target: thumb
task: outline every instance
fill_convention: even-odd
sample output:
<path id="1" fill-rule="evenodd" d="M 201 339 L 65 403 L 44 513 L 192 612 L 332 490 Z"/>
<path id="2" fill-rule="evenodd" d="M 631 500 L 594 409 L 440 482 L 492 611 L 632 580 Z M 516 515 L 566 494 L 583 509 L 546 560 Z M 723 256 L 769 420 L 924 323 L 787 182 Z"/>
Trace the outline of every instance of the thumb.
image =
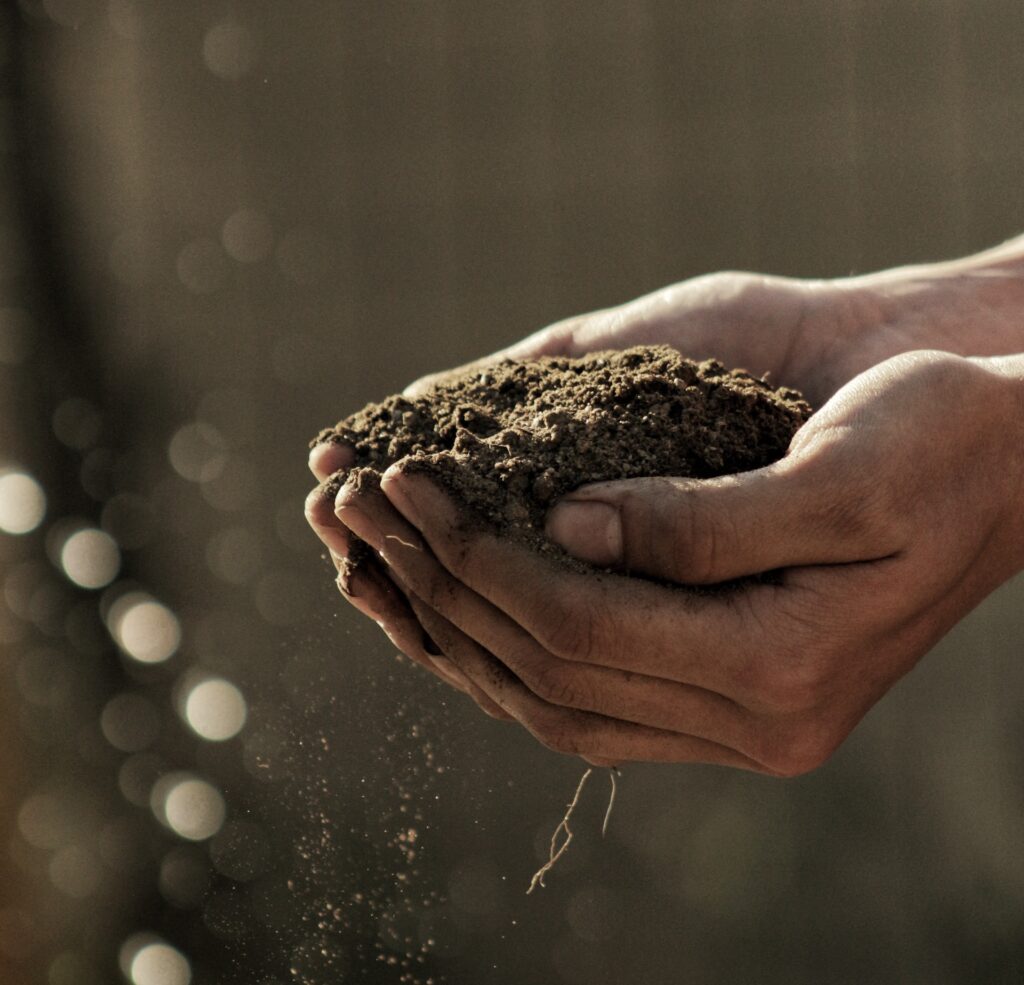
<path id="1" fill-rule="evenodd" d="M 546 534 L 571 554 L 592 564 L 686 584 L 711 584 L 786 567 L 871 560 L 890 555 L 898 547 L 871 515 L 859 483 L 842 484 L 833 470 L 785 459 L 759 470 L 710 479 L 652 477 L 587 485 L 564 497 L 548 514 Z"/>

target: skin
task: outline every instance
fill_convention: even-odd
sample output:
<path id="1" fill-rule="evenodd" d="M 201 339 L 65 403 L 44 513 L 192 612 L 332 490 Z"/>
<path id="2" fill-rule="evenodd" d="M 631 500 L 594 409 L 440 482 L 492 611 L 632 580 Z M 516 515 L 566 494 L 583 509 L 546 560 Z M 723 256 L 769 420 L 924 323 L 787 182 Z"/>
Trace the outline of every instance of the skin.
<path id="1" fill-rule="evenodd" d="M 823 764 L 876 701 L 985 596 L 1024 567 L 1024 279 L 1024 244 L 1018 241 L 964 260 L 832 281 L 802 281 L 731 272 L 694 279 L 618 307 L 564 321 L 480 362 L 665 342 L 694 358 L 715 357 L 801 389 L 818 409 L 779 462 L 760 470 L 709 480 L 650 478 L 583 486 L 552 507 L 546 533 L 572 554 L 613 571 L 594 577 L 573 573 L 517 545 L 465 526 L 452 500 L 426 477 L 389 469 L 378 490 L 343 490 L 333 500 L 320 484 L 307 500 L 307 517 L 340 566 L 355 533 L 379 552 L 373 565 L 338 583 L 346 598 L 381 625 L 398 648 L 473 698 L 489 715 L 517 720 L 547 746 L 601 765 L 633 760 L 717 763 L 780 776 L 800 775 Z M 309 462 L 320 481 L 352 464 L 350 448 L 318 446 Z M 767 572 L 773 577 L 707 593 L 688 592 L 676 586 L 709 585 Z M 440 377 L 418 380 L 407 392 L 420 394 Z"/>

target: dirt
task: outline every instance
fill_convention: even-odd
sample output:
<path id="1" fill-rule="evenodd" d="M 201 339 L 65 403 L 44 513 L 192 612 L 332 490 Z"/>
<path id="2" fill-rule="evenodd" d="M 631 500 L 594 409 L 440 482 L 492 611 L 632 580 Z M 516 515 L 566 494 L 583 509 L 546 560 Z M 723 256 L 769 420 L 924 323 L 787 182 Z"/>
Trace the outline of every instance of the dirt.
<path id="1" fill-rule="evenodd" d="M 375 482 L 386 468 L 404 458 L 404 469 L 427 473 L 444 485 L 479 523 L 551 553 L 562 554 L 543 534 L 545 513 L 558 498 L 585 483 L 645 476 L 711 477 L 759 468 L 780 458 L 812 410 L 796 390 L 774 387 L 742 370 L 730 370 L 713 360 L 696 363 L 665 346 L 644 347 L 592 353 L 578 359 L 548 357 L 524 362 L 507 361 L 482 369 L 449 375 L 424 396 L 409 399 L 399 394 L 369 405 L 319 434 L 313 442 L 346 442 L 355 449 L 355 464 L 343 481 L 362 484 Z"/>

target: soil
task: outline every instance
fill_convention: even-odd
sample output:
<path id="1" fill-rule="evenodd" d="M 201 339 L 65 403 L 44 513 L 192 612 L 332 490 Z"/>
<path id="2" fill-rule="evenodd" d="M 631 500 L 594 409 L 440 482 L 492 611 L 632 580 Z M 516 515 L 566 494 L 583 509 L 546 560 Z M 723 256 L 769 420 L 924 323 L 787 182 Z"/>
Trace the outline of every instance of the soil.
<path id="1" fill-rule="evenodd" d="M 444 485 L 478 523 L 557 555 L 563 552 L 543 536 L 545 513 L 558 498 L 585 483 L 645 476 L 711 477 L 759 468 L 780 458 L 812 410 L 795 389 L 774 387 L 742 370 L 730 370 L 713 360 L 696 363 L 665 346 L 644 346 L 618 351 L 595 352 L 578 359 L 548 357 L 522 362 L 507 361 L 482 369 L 448 375 L 424 396 L 410 399 L 398 394 L 368 406 L 318 435 L 313 442 L 346 442 L 355 449 L 355 464 L 343 481 L 362 484 L 375 482 L 386 468 L 404 458 L 403 469 L 427 473 Z"/>

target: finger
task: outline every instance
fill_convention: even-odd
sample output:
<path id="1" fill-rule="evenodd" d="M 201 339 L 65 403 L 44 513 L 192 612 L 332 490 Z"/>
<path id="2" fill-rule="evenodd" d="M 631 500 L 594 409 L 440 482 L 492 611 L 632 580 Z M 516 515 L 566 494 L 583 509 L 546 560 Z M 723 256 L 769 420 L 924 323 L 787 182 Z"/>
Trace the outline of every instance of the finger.
<path id="1" fill-rule="evenodd" d="M 424 475 L 403 473 L 396 467 L 385 473 L 381 488 L 413 527 L 419 529 L 434 554 L 448 572 L 521 626 L 548 652 L 568 660 L 607 666 L 700 687 L 748 704 L 747 697 L 756 687 L 755 672 L 764 640 L 760 616 L 775 586 L 753 585 L 741 592 L 698 593 L 601 572 L 581 573 L 530 548 L 468 523 L 449 496 Z M 395 539 L 382 546 L 385 553 L 396 554 L 403 546 Z M 417 595 L 428 589 L 414 586 Z M 443 584 L 433 590 L 443 594 Z"/>
<path id="2" fill-rule="evenodd" d="M 429 644 L 422 629 L 405 600 L 380 568 L 380 562 L 368 557 L 356 567 L 346 569 L 347 561 L 340 558 L 338 562 L 340 568 L 337 585 L 340 592 L 355 608 L 378 624 L 396 647 L 408 657 L 462 691 L 468 690 L 461 674 L 451 672 L 451 668 L 444 666 L 439 667 L 428 649 Z"/>
<path id="3" fill-rule="evenodd" d="M 400 597 L 406 619 L 400 627 L 404 633 L 403 640 L 414 646 L 418 643 L 434 668 L 460 690 L 469 695 L 486 714 L 498 720 L 508 721 L 513 718 L 492 700 L 447 657 L 425 629 L 412 606 L 415 599 L 394 572 L 389 571 L 384 577 Z"/>
<path id="4" fill-rule="evenodd" d="M 593 712 L 608 717 L 697 736 L 735 748 L 755 759 L 751 715 L 730 699 L 704 689 L 617 668 L 562 659 L 549 653 L 524 629 L 495 606 L 452 577 L 433 556 L 414 529 L 403 519 L 378 489 L 359 495 L 339 495 L 339 506 L 346 520 L 358 533 L 383 545 L 394 578 L 401 584 L 409 585 L 412 596 L 422 599 L 511 670 L 530 691 L 548 703 Z"/>
<path id="5" fill-rule="evenodd" d="M 356 455 L 352 447 L 344 443 L 327 441 L 314 445 L 310 452 L 308 461 L 310 469 L 318 480 L 322 482 L 335 473 L 352 467 Z"/>
<path id="6" fill-rule="evenodd" d="M 342 594 L 352 605 L 378 623 L 391 643 L 402 653 L 457 690 L 470 696 L 486 714 L 496 719 L 508 721 L 512 717 L 497 705 L 445 657 L 426 633 L 404 597 L 396 589 L 389 578 L 379 567 L 379 563 L 371 559 L 361 563 L 358 569 L 346 578 L 338 577 L 338 587 Z"/>
<path id="7" fill-rule="evenodd" d="M 492 717 L 505 720 L 509 716 L 499 708 L 472 682 L 468 680 L 434 645 L 411 609 L 401 586 L 396 586 L 392 577 L 375 556 L 361 558 L 359 565 L 346 568 L 347 559 L 342 558 L 337 562 L 341 567 L 337 584 L 340 591 L 355 607 L 379 624 L 393 644 L 403 653 L 453 686 L 474 698 L 483 710 Z"/>
<path id="8" fill-rule="evenodd" d="M 571 554 L 596 565 L 684 584 L 712 584 L 787 567 L 868 561 L 891 555 L 902 546 L 885 520 L 872 507 L 865 484 L 846 474 L 833 460 L 809 462 L 796 457 L 750 472 L 703 480 L 657 477 L 601 483 L 582 487 L 565 497 L 549 512 L 546 529 L 548 536 Z"/>
<path id="9" fill-rule="evenodd" d="M 522 684 L 509 669 L 442 616 L 419 600 L 413 600 L 415 611 L 452 660 L 470 677 L 477 681 L 491 698 L 519 721 L 545 746 L 561 753 L 582 756 L 590 761 L 620 763 L 626 761 L 703 762 L 761 771 L 757 763 L 729 748 L 700 738 L 621 721 L 588 712 L 558 707 L 541 700 Z"/>
<path id="10" fill-rule="evenodd" d="M 334 507 L 335 499 L 343 477 L 343 473 L 336 473 L 328 480 L 323 481 L 308 494 L 304 506 L 304 511 L 307 522 L 325 546 L 334 553 L 343 557 L 348 555 L 352 548 L 352 539 L 350 533 L 337 517 Z"/>

